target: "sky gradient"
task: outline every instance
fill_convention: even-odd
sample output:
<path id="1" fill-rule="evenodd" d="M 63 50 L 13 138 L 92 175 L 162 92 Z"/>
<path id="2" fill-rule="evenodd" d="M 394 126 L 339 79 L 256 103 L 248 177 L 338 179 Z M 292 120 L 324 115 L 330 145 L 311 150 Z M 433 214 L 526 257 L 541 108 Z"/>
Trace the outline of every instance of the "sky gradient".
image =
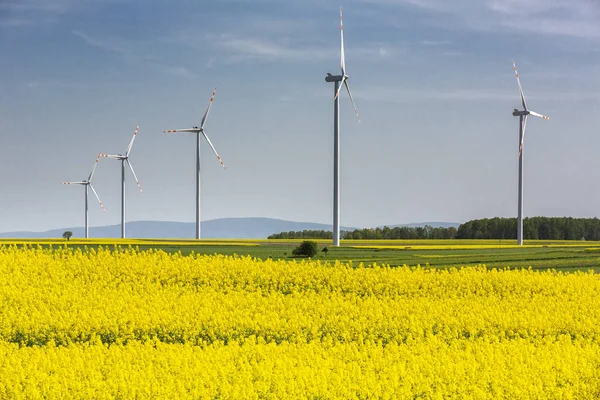
<path id="1" fill-rule="evenodd" d="M 1 0 L 0 5 L 0 182 L 0 231 L 42 230 L 83 224 L 83 187 L 60 186 L 61 181 L 86 179 L 98 153 L 123 153 L 138 122 L 141 127 L 130 158 L 145 192 L 139 193 L 132 177 L 127 175 L 127 220 L 194 221 L 195 159 L 194 136 L 162 134 L 162 130 L 198 126 L 214 87 L 219 88 L 205 129 L 228 168 L 223 171 L 207 144 L 202 144 L 202 219 L 254 216 L 332 223 L 333 85 L 323 81 L 327 72 L 339 73 L 339 2 L 308 0 L 289 2 L 269 0 L 252 1 L 26 0 Z M 530 117 L 525 142 L 525 215 L 596 217 L 600 212 L 599 158 L 600 92 L 600 4 L 590 0 L 352 0 L 343 2 L 347 71 L 362 123 L 357 122 L 346 94 L 341 99 L 341 224 L 361 227 L 427 221 L 461 222 L 482 217 L 517 216 L 518 119 L 511 112 L 521 104 L 511 62 L 516 61 L 530 109 L 551 116 L 551 122 Z M 120 221 L 120 164 L 114 160 L 102 159 L 93 182 L 108 212 L 90 200 L 90 225 L 113 225 Z"/>

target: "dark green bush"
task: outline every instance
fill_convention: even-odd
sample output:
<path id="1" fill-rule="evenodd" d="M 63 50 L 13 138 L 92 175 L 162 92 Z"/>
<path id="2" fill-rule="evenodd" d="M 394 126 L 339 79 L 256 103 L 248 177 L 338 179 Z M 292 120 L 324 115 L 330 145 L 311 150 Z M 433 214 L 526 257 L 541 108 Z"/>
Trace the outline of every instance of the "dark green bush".
<path id="1" fill-rule="evenodd" d="M 303 241 L 299 246 L 295 248 L 292 252 L 293 255 L 299 257 L 313 257 L 317 254 L 318 250 L 318 246 L 316 242 L 312 241 Z"/>

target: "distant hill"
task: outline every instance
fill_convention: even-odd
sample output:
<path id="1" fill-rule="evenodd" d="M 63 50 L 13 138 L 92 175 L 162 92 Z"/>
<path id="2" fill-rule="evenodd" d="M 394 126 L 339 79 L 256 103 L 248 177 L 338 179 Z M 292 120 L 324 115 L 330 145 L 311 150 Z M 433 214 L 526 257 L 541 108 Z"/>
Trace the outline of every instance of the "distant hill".
<path id="1" fill-rule="evenodd" d="M 268 218 L 224 218 L 211 220 L 201 221 L 202 238 L 265 238 L 271 234 L 286 231 L 319 230 L 332 230 L 332 225 L 306 222 L 298 222 Z M 160 221 L 136 221 L 126 223 L 126 236 L 132 238 L 195 238 L 195 223 Z M 0 238 L 61 238 L 64 231 L 73 231 L 73 237 L 84 237 L 84 227 L 67 227 L 43 232 L 12 232 L 0 233 Z M 111 226 L 90 227 L 90 237 L 113 238 L 120 238 L 120 225 L 109 225 Z M 342 230 L 354 230 L 354 227 L 342 227 Z"/>
<path id="2" fill-rule="evenodd" d="M 269 235 L 282 232 L 312 230 L 332 230 L 332 225 L 318 223 L 289 221 L 278 219 L 255 217 L 251 218 L 225 218 L 203 221 L 201 226 L 203 238 L 265 238 Z M 147 221 L 134 221 L 126 223 L 126 236 L 132 238 L 195 238 L 195 222 Z M 64 231 L 72 231 L 75 238 L 84 236 L 84 227 L 66 227 L 42 232 L 33 232 L 25 231 L 0 233 L 0 238 L 61 238 Z M 90 237 L 111 238 L 120 238 L 120 225 L 109 225 L 111 226 L 90 227 Z M 386 225 L 391 228 L 398 226 L 416 227 L 428 225 L 434 227 L 459 227 L 459 223 L 437 222 L 427 222 L 423 223 L 416 223 L 396 225 Z M 344 226 L 340 229 L 347 231 L 352 231 L 357 228 Z"/>

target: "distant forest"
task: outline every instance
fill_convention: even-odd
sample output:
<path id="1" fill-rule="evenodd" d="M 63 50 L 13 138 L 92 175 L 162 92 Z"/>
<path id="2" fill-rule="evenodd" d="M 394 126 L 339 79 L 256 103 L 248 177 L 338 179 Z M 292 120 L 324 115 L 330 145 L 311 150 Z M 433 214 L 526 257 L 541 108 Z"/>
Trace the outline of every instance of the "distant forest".
<path id="1" fill-rule="evenodd" d="M 547 217 L 535 217 L 531 218 L 525 218 L 523 222 L 523 228 L 524 238 L 530 240 L 589 240 L 596 241 L 600 240 L 600 220 L 596 218 Z M 459 226 L 456 239 L 516 239 L 517 222 L 516 218 L 494 218 L 488 219 L 471 220 Z"/>
<path id="2" fill-rule="evenodd" d="M 427 225 L 423 227 L 399 227 L 389 228 L 391 227 L 357 229 L 353 231 L 342 231 L 341 234 L 342 239 L 353 239 L 357 240 L 368 239 L 451 239 L 456 237 L 457 229 L 453 227 L 447 228 L 435 228 Z M 293 231 L 270 235 L 267 239 L 332 239 L 332 232 L 323 230 L 305 230 L 303 231 Z"/>
<path id="3" fill-rule="evenodd" d="M 391 227 L 358 229 L 351 231 L 341 231 L 342 239 L 368 240 L 389 239 L 516 239 L 517 218 L 492 218 L 472 220 L 460 225 L 457 229 L 453 227 L 445 228 L 441 227 L 435 228 L 430 226 L 418 227 Z M 600 218 L 544 217 L 524 218 L 523 224 L 524 236 L 525 240 L 589 240 L 596 241 L 600 240 Z M 332 232 L 323 230 L 306 230 L 304 231 L 291 231 L 270 235 L 267 239 L 332 239 Z"/>

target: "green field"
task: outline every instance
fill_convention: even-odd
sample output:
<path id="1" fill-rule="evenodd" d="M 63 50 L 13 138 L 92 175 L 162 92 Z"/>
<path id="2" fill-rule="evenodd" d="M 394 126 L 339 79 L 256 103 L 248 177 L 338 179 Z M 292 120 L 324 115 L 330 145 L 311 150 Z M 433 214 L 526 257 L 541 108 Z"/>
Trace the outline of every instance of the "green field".
<path id="1" fill-rule="evenodd" d="M 329 240 L 319 240 L 319 250 L 328 247 L 328 253 L 320 251 L 315 259 L 326 261 L 351 261 L 358 266 L 361 262 L 366 266 L 375 263 L 379 264 L 442 267 L 453 267 L 484 264 L 489 267 L 508 268 L 554 269 L 568 271 L 593 269 L 600 272 L 600 242 L 578 241 L 530 241 L 520 248 L 512 240 L 415 240 L 343 241 L 339 248 L 331 247 Z M 171 240 L 153 239 L 73 239 L 69 242 L 57 239 L 39 240 L 1 239 L 0 245 L 27 245 L 84 247 L 133 247 L 141 250 L 160 249 L 168 252 L 195 253 L 205 254 L 246 255 L 263 259 L 294 259 L 291 255 L 293 250 L 301 240 L 286 240 L 208 239 L 199 241 L 186 239 Z"/>

